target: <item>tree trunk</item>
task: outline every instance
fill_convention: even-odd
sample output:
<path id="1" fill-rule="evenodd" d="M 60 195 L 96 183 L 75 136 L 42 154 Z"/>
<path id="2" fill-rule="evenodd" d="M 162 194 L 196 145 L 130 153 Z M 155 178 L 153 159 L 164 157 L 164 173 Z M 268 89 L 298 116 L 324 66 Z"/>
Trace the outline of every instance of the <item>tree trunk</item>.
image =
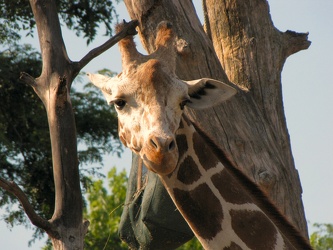
<path id="1" fill-rule="evenodd" d="M 281 87 L 281 72 L 285 61 L 288 56 L 302 49 L 306 49 L 311 44 L 307 40 L 307 34 L 299 34 L 292 32 L 280 32 L 274 28 L 270 16 L 267 2 L 263 0 L 251 0 L 247 1 L 235 0 L 222 1 L 218 0 L 208 0 L 204 1 L 207 35 L 204 31 L 196 15 L 192 2 L 188 0 L 157 1 L 147 0 L 138 1 L 134 0 L 124 0 L 132 19 L 138 19 L 140 23 L 140 29 L 139 33 L 144 46 L 150 54 L 154 49 L 154 38 L 156 26 L 162 20 L 171 21 L 179 38 L 177 45 L 178 52 L 177 65 L 177 75 L 182 79 L 187 80 L 205 77 L 209 77 L 228 82 L 228 77 L 238 88 L 238 95 L 229 101 L 213 109 L 202 112 L 187 110 L 188 115 L 199 124 L 210 136 L 218 141 L 221 147 L 240 169 L 261 186 L 282 211 L 307 238 L 307 226 L 301 196 L 302 191 L 298 174 L 295 168 L 284 114 Z"/>
<path id="2" fill-rule="evenodd" d="M 45 105 L 49 124 L 52 150 L 53 170 L 55 186 L 55 210 L 50 222 L 57 234 L 51 236 L 54 249 L 83 249 L 83 241 L 87 228 L 82 219 L 82 196 L 81 192 L 78 165 L 76 134 L 74 115 L 69 95 L 71 85 L 72 81 L 75 76 L 72 71 L 70 66 L 71 62 L 68 57 L 61 34 L 60 25 L 56 10 L 57 9 L 54 1 L 42 2 L 30 0 L 30 2 L 36 21 L 41 49 L 43 64 L 42 72 L 40 77 L 33 80 L 32 86 Z"/>

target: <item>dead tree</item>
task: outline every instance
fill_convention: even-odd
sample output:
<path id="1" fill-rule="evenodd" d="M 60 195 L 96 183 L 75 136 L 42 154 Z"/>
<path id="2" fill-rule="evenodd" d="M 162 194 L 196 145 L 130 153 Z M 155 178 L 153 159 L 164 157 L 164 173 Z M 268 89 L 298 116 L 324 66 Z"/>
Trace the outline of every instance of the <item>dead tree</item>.
<path id="1" fill-rule="evenodd" d="M 215 0 L 203 0 L 205 22 L 204 29 L 197 17 L 192 1 L 188 0 L 156 1 L 145 1 L 125 0 L 126 5 L 132 19 L 140 20 L 139 32 L 141 40 L 146 50 L 150 53 L 155 50 L 154 45 L 154 37 L 156 26 L 160 21 L 166 20 L 172 22 L 178 36 L 178 42 L 177 75 L 184 80 L 196 79 L 202 77 L 209 77 L 227 82 L 231 80 L 238 88 L 238 94 L 233 100 L 216 108 L 202 112 L 192 110 L 187 113 L 192 119 L 199 122 L 201 127 L 220 143 L 221 147 L 236 164 L 241 169 L 252 179 L 259 184 L 280 209 L 307 238 L 307 226 L 301 197 L 302 193 L 301 184 L 293 159 L 283 106 L 281 83 L 281 72 L 286 58 L 292 54 L 309 47 L 310 43 L 307 39 L 308 34 L 289 31 L 281 32 L 274 27 L 269 12 L 269 7 L 267 1 L 261 0 L 252 0 L 248 1 L 234 0 L 223 1 Z"/>

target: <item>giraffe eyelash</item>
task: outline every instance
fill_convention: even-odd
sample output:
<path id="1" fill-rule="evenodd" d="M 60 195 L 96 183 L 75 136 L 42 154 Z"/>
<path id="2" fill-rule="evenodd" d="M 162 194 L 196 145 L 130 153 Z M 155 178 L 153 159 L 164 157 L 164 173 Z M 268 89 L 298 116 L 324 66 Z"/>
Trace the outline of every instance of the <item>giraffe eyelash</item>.
<path id="1" fill-rule="evenodd" d="M 126 101 L 122 99 L 117 99 L 109 103 L 112 104 L 119 110 L 122 110 L 125 106 L 126 105 Z"/>

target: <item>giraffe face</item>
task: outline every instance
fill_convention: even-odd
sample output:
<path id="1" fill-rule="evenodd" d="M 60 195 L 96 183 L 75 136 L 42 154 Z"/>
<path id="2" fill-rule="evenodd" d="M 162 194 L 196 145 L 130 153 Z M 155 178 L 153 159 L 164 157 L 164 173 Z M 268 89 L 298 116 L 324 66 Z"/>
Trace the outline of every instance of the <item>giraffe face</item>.
<path id="1" fill-rule="evenodd" d="M 182 81 L 171 76 L 162 70 L 163 66 L 158 60 L 152 59 L 140 65 L 134 72 L 126 75 L 122 74 L 115 78 L 111 79 L 104 78 L 107 87 L 106 91 L 102 89 L 106 98 L 108 103 L 114 105 L 118 115 L 119 132 L 119 136 L 123 144 L 141 157 L 148 169 L 155 172 L 163 175 L 168 174 L 176 167 L 178 159 L 178 150 L 175 138 L 175 133 L 178 128 L 185 103 L 189 100 L 187 85 Z M 95 79 L 91 79 L 94 84 Z"/>
<path id="2" fill-rule="evenodd" d="M 175 139 L 177 130 L 179 126 L 184 107 L 186 105 L 192 108 L 205 108 L 227 99 L 235 93 L 234 89 L 220 82 L 210 79 L 202 79 L 188 82 L 178 79 L 174 74 L 170 73 L 161 61 L 155 59 L 151 59 L 139 65 L 139 66 L 130 72 L 123 73 L 114 78 L 110 78 L 100 75 L 88 75 L 93 84 L 100 88 L 106 98 L 108 103 L 114 105 L 118 115 L 119 129 L 119 136 L 124 145 L 140 156 L 143 160 L 148 169 L 161 175 L 165 175 L 170 173 L 176 168 L 178 161 L 178 147 Z"/>
<path id="3" fill-rule="evenodd" d="M 140 155 L 149 170 L 162 174 L 167 174 L 175 169 L 178 159 L 178 151 L 175 139 L 175 133 L 179 126 L 183 105 L 189 98 L 186 85 L 181 80 L 176 81 L 160 70 L 161 64 L 156 60 L 151 60 L 141 66 L 135 74 L 126 77 L 126 80 L 122 82 L 111 92 L 115 94 L 112 98 L 110 102 L 114 104 L 118 114 L 119 128 L 119 136 L 124 145 L 128 147 L 134 152 Z"/>

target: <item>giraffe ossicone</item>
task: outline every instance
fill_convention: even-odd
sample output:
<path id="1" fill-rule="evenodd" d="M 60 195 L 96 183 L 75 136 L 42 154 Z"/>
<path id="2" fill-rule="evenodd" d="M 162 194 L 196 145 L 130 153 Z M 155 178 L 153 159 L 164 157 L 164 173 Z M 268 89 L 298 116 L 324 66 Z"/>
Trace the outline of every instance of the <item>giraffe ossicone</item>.
<path id="1" fill-rule="evenodd" d="M 276 207 L 272 205 L 262 191 L 240 171 L 234 167 L 217 147 L 211 147 L 214 143 L 193 123 L 182 113 L 185 106 L 195 109 L 209 108 L 232 97 L 237 91 L 229 85 L 216 80 L 206 78 L 190 81 L 180 80 L 175 73 L 176 62 L 175 35 L 170 25 L 166 22 L 162 22 L 158 27 L 155 42 L 156 51 L 149 55 L 142 55 L 136 49 L 132 36 L 126 37 L 118 43 L 121 52 L 123 72 L 112 78 L 97 74 L 88 74 L 91 82 L 101 89 L 108 103 L 114 105 L 118 114 L 119 136 L 123 144 L 141 157 L 148 169 L 157 173 L 180 212 L 205 249 L 253 249 L 262 250 L 299 249 L 306 250 L 311 248 L 308 242 L 300 234 L 281 214 Z"/>

